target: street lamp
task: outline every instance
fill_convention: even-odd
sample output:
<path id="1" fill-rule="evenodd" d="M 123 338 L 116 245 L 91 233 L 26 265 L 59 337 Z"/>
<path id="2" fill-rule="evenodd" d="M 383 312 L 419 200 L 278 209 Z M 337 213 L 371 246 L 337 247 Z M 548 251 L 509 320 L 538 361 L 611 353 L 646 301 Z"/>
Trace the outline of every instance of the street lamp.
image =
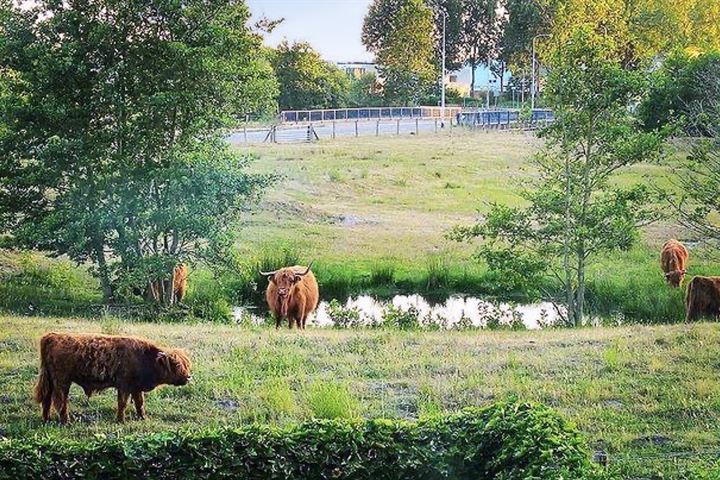
<path id="1" fill-rule="evenodd" d="M 443 16 L 443 26 L 442 49 L 442 63 L 441 96 L 441 128 L 444 128 L 444 124 L 446 103 L 445 80 L 446 82 L 446 33 L 447 13 L 444 9 L 441 12 Z"/>
<path id="2" fill-rule="evenodd" d="M 532 65 L 531 80 L 532 84 L 531 89 L 531 110 L 534 110 L 535 106 L 535 100 L 536 84 L 535 77 L 536 65 L 535 46 L 535 42 L 537 38 L 546 37 L 551 37 L 551 34 L 538 34 L 533 37 L 532 42 Z"/>

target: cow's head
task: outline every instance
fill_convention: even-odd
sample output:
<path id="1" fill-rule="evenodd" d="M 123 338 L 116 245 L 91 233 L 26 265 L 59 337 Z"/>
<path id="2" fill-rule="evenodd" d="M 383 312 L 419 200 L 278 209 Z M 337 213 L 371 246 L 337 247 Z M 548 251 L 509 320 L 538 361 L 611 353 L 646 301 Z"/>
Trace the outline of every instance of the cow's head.
<path id="1" fill-rule="evenodd" d="M 312 261 L 305 271 L 298 272 L 293 267 L 289 267 L 270 272 L 259 272 L 263 275 L 267 276 L 269 282 L 275 285 L 281 305 L 281 314 L 286 317 L 290 298 L 296 285 L 310 272 L 312 265 Z"/>
<path id="2" fill-rule="evenodd" d="M 186 354 L 181 350 L 172 350 L 158 351 L 156 358 L 157 365 L 159 370 L 162 383 L 179 386 L 187 384 L 191 379 L 190 369 L 192 364 Z"/>
<path id="3" fill-rule="evenodd" d="M 668 285 L 674 288 L 679 288 L 682 282 L 687 271 L 686 269 L 679 269 L 681 270 L 676 270 L 666 273 L 665 276 Z"/>

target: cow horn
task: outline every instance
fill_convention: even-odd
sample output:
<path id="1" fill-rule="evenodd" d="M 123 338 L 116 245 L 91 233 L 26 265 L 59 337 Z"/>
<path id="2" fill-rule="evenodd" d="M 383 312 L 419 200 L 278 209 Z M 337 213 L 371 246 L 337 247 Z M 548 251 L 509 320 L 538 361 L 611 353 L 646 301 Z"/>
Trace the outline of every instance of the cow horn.
<path id="1" fill-rule="evenodd" d="M 310 272 L 312 265 L 314 262 L 315 261 L 311 262 L 310 263 L 306 269 L 305 272 L 301 273 L 296 273 L 296 276 L 300 276 L 301 277 L 306 275 Z"/>
<path id="2" fill-rule="evenodd" d="M 264 276 L 268 276 L 275 275 L 275 273 L 279 270 L 274 270 L 276 271 L 266 272 L 259 271 L 260 274 Z"/>

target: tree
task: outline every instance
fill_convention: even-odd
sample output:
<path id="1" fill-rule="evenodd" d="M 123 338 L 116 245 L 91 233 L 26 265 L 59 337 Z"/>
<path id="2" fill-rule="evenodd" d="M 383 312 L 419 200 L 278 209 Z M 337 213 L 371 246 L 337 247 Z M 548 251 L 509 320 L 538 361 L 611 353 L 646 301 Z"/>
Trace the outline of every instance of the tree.
<path id="1" fill-rule="evenodd" d="M 705 125 L 705 117 L 696 110 L 704 108 L 704 103 L 713 99 L 712 90 L 720 80 L 720 51 L 713 51 L 693 57 L 680 51 L 669 57 L 653 75 L 653 83 L 650 93 L 640 106 L 639 111 L 640 115 L 647 129 L 654 129 L 669 125 L 684 122 L 683 128 L 689 135 L 705 135 L 712 131 L 713 125 Z"/>
<path id="2" fill-rule="evenodd" d="M 279 105 L 281 109 L 291 110 L 306 109 L 339 108 L 346 105 L 350 84 L 346 74 L 333 65 L 325 61 L 321 57 L 308 43 L 300 42 L 291 45 L 286 41 L 282 41 L 274 53 L 272 62 L 280 85 Z"/>
<path id="3" fill-rule="evenodd" d="M 691 152 L 669 179 L 675 193 L 666 197 L 677 213 L 681 224 L 697 233 L 700 238 L 716 249 L 720 247 L 720 196 L 717 189 L 720 184 L 720 76 L 706 69 L 697 69 L 694 74 L 696 78 L 691 83 L 703 86 L 705 95 L 697 97 L 684 106 L 691 125 L 701 125 L 706 138 L 693 141 Z"/>
<path id="4" fill-rule="evenodd" d="M 386 101 L 408 105 L 415 104 L 435 86 L 440 76 L 435 55 L 435 43 L 433 39 L 434 23 L 432 10 L 421 0 L 375 0 L 370 7 L 364 23 L 362 41 L 368 50 L 376 54 L 376 60 L 380 67 L 380 74 L 383 79 L 383 90 Z"/>
<path id="5" fill-rule="evenodd" d="M 12 233 L 18 245 L 66 255 L 79 262 L 93 261 L 107 301 L 115 297 L 119 280 L 135 275 L 143 276 L 142 284 L 159 280 L 171 283 L 176 263 L 210 255 L 231 243 L 230 221 L 240 214 L 241 207 L 271 179 L 243 173 L 244 162 L 214 135 L 216 130 L 242 116 L 272 108 L 277 91 L 271 68 L 261 50 L 261 38 L 246 28 L 249 13 L 244 3 L 228 0 L 189 0 L 185 2 L 125 1 L 112 0 L 56 2 L 45 0 L 20 8 L 8 2 L 0 4 L 0 72 L 3 86 L 0 112 L 0 230 Z M 175 303 L 171 293 L 165 294 L 162 302 Z"/>
<path id="6" fill-rule="evenodd" d="M 552 9 L 547 0 L 504 0 L 502 5 L 506 11 L 499 48 L 499 58 L 514 71 L 530 69 L 531 59 L 532 38 L 539 34 L 549 32 L 552 21 Z"/>
<path id="7" fill-rule="evenodd" d="M 547 274 L 561 287 L 564 318 L 569 325 L 582 325 L 584 321 L 587 264 L 599 253 L 629 248 L 638 237 L 638 227 L 653 219 L 652 211 L 644 206 L 648 196 L 645 186 L 639 185 L 628 188 L 617 187 L 612 181 L 616 173 L 623 168 L 656 158 L 661 151 L 662 135 L 656 132 L 643 132 L 627 107 L 636 101 L 643 87 L 642 79 L 637 73 L 624 70 L 618 60 L 611 55 L 612 47 L 606 38 L 597 36 L 587 29 L 579 29 L 562 48 L 556 50 L 547 89 L 557 120 L 542 133 L 546 145 L 533 161 L 539 176 L 534 189 L 522 193 L 528 207 L 512 207 L 495 204 L 482 222 L 473 226 L 456 228 L 452 236 L 458 240 L 485 239 L 480 254 L 492 269 L 534 283 Z M 550 292 L 543 292 L 547 298 L 555 300 Z"/>
<path id="8" fill-rule="evenodd" d="M 503 24 L 503 17 L 498 14 L 498 0 L 463 0 L 462 9 L 462 21 L 461 40 L 465 54 L 465 64 L 471 68 L 471 97 L 474 93 L 476 68 L 482 64 L 490 67 L 497 56 L 497 51 Z M 503 71 L 500 76 L 502 89 L 502 81 Z"/>
<path id="9" fill-rule="evenodd" d="M 348 106 L 353 107 L 363 107 L 382 106 L 382 87 L 377 78 L 376 73 L 368 72 L 356 78 L 354 77 L 350 79 L 350 91 L 348 97 Z"/>

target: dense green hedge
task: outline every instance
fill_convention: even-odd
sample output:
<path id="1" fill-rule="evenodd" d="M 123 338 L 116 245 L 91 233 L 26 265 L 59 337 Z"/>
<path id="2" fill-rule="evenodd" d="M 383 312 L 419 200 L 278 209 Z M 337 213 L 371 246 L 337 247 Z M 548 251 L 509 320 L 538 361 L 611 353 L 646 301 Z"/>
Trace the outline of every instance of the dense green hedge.
<path id="1" fill-rule="evenodd" d="M 0 443 L 0 478 L 17 480 L 22 478 L 63 479 L 78 478 L 101 479 L 151 478 L 174 479 L 236 478 L 243 479 L 527 479 L 570 479 L 587 478 L 594 472 L 581 439 L 575 428 L 547 407 L 522 403 L 511 402 L 466 410 L 462 413 L 413 423 L 383 420 L 357 421 L 314 421 L 286 429 L 258 426 L 207 432 L 160 434 L 79 443 L 73 442 L 11 440 Z"/>

